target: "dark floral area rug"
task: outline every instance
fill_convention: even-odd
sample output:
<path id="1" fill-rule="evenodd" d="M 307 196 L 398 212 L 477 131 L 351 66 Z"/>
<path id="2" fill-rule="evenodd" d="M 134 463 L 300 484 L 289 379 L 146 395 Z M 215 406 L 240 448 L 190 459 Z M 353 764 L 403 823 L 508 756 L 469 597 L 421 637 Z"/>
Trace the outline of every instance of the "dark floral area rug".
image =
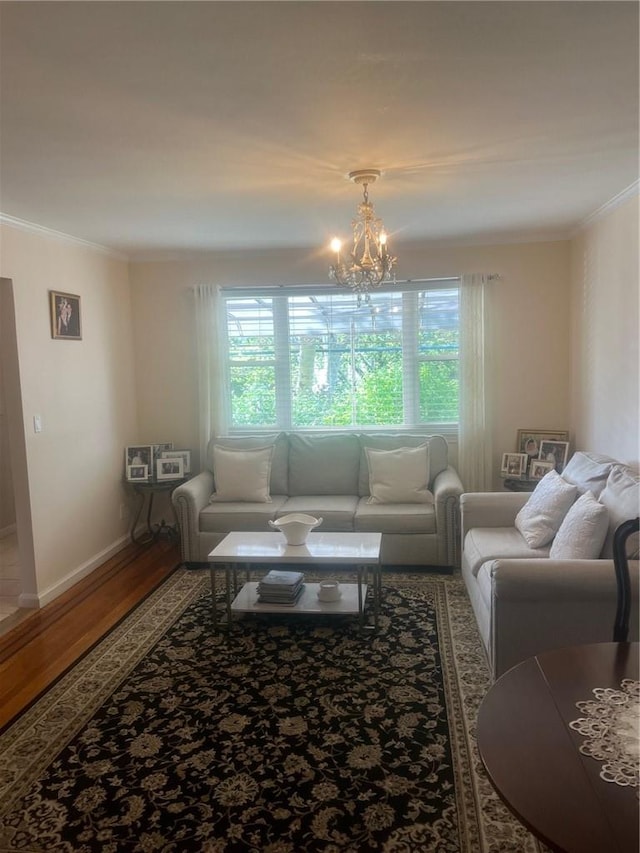
<path id="1" fill-rule="evenodd" d="M 0 851 L 101 851 L 181 851 L 281 853 L 360 851 L 463 853 L 467 851 L 538 851 L 538 845 L 503 807 L 483 774 L 472 738 L 477 707 L 489 685 L 486 664 L 460 577 L 385 574 L 379 633 L 360 635 L 355 619 L 335 617 L 255 616 L 234 623 L 230 638 L 212 632 L 208 572 L 179 570 L 0 737 Z"/>

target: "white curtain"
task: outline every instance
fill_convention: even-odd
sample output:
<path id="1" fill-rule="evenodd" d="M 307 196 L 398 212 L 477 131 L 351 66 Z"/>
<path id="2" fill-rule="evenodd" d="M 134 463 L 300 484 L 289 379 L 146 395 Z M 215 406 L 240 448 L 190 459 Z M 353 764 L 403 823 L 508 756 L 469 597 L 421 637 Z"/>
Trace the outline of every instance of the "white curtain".
<path id="1" fill-rule="evenodd" d="M 206 454 L 209 440 L 213 434 L 224 434 L 226 422 L 222 390 L 222 362 L 220 350 L 221 335 L 220 330 L 222 321 L 219 288 L 209 285 L 200 285 L 195 288 L 195 311 L 198 372 L 199 416 L 199 436 L 200 468 L 204 468 L 206 464 Z"/>
<path id="2" fill-rule="evenodd" d="M 489 422 L 490 404 L 490 374 L 486 344 L 488 338 L 487 283 L 490 277 L 482 274 L 462 275 L 460 290 L 460 402 L 458 452 L 458 469 L 465 491 L 470 492 L 491 490 L 492 480 L 492 459 L 491 430 Z"/>

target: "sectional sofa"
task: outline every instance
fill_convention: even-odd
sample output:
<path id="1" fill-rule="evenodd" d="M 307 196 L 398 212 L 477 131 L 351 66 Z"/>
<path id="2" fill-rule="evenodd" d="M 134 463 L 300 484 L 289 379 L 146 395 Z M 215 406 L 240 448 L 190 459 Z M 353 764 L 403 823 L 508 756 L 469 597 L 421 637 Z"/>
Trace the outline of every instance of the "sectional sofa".
<path id="1" fill-rule="evenodd" d="M 542 480 L 533 494 L 506 492 L 463 494 L 460 502 L 463 547 L 461 569 L 493 675 L 497 677 L 522 660 L 549 649 L 578 644 L 611 641 L 616 613 L 617 588 L 613 558 L 613 532 L 623 521 L 637 517 L 640 509 L 640 480 L 634 471 L 610 457 L 577 451 L 560 477 L 552 471 L 551 490 Z M 638 640 L 638 581 L 637 540 L 632 545 L 630 567 L 632 590 L 630 639 Z"/>
<path id="2" fill-rule="evenodd" d="M 268 522 L 294 511 L 323 518 L 322 531 L 362 531 L 382 533 L 382 564 L 451 568 L 459 563 L 459 498 L 463 490 L 459 475 L 449 463 L 447 442 L 444 437 L 388 432 L 346 433 L 310 433 L 284 432 L 268 436 L 214 437 L 209 444 L 205 470 L 174 490 L 172 500 L 180 523 L 183 561 L 188 565 L 206 563 L 208 553 L 231 531 L 269 531 Z"/>

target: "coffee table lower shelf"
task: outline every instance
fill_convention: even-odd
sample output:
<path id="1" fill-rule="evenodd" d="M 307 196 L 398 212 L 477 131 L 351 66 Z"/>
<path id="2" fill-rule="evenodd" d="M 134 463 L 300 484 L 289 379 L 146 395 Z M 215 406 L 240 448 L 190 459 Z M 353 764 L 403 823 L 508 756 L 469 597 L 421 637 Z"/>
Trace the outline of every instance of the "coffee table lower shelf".
<path id="1" fill-rule="evenodd" d="M 339 615 L 360 615 L 357 583 L 345 583 L 340 585 L 341 597 L 335 601 L 320 601 L 317 594 L 320 584 L 316 583 L 305 583 L 303 591 L 294 605 L 284 605 L 258 602 L 257 582 L 247 582 L 242 588 L 231 604 L 231 611 L 238 613 L 328 614 Z M 362 596 L 362 608 L 364 609 L 367 593 L 367 584 L 363 582 L 361 586 Z"/>

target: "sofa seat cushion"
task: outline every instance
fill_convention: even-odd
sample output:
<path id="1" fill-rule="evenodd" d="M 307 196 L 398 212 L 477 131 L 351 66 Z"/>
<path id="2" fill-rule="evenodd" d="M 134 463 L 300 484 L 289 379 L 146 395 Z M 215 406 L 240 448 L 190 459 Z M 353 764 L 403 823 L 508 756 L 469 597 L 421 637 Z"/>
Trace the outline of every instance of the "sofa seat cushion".
<path id="1" fill-rule="evenodd" d="M 486 562 L 497 559 L 519 559 L 549 557 L 550 547 L 530 548 L 520 532 L 514 527 L 496 527 L 494 528 L 472 528 L 465 537 L 464 546 L 465 557 L 473 575 L 477 578 L 480 567 Z"/>
<path id="2" fill-rule="evenodd" d="M 350 532 L 354 530 L 354 517 L 359 499 L 354 495 L 340 495 L 313 495 L 289 497 L 276 515 L 280 516 L 290 513 L 302 513 L 323 518 L 323 523 L 315 531 L 320 532 Z"/>
<path id="3" fill-rule="evenodd" d="M 254 531 L 271 530 L 268 524 L 269 519 L 275 520 L 277 514 L 282 514 L 281 508 L 287 500 L 286 496 L 271 495 L 271 502 L 265 503 L 237 502 L 217 503 L 209 504 L 200 511 L 199 518 L 199 531 L 210 533 L 227 533 L 233 531 Z"/>
<path id="4" fill-rule="evenodd" d="M 435 507 L 433 503 L 425 504 L 369 504 L 367 498 L 363 497 L 359 501 L 354 521 L 354 530 L 362 532 L 379 532 L 383 534 L 434 534 L 436 530 L 436 524 Z"/>
<path id="5" fill-rule="evenodd" d="M 488 612 L 492 607 L 492 573 L 494 561 L 490 560 L 482 564 L 479 568 L 476 577 L 481 598 Z"/>

